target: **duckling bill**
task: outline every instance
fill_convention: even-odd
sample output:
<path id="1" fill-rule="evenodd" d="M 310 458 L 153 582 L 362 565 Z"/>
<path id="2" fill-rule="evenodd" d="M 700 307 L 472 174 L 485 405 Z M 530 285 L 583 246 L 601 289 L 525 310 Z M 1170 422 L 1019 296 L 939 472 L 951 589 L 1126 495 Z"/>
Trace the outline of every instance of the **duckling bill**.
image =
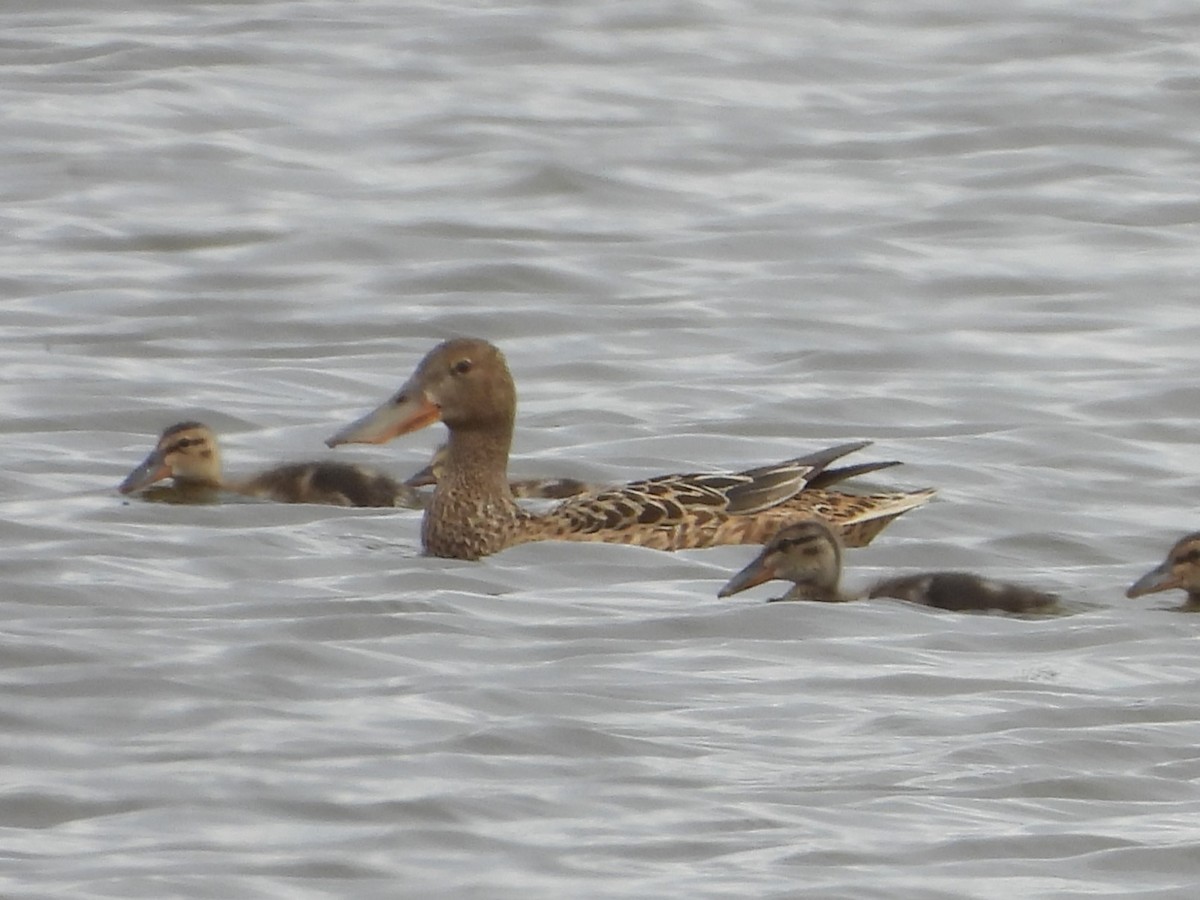
<path id="1" fill-rule="evenodd" d="M 416 492 L 383 474 L 367 468 L 349 464 L 319 461 L 287 464 L 270 469 L 247 479 L 227 480 L 223 478 L 219 445 L 212 430 L 200 422 L 185 420 L 164 430 L 153 449 L 142 462 L 130 472 L 117 488 L 120 493 L 127 494 L 142 490 L 160 481 L 171 479 L 175 490 L 162 498 L 184 502 L 215 499 L 221 490 L 285 503 L 316 503 L 330 505 L 368 507 L 415 507 L 421 504 Z"/>
<path id="2" fill-rule="evenodd" d="M 777 600 L 808 600 L 824 602 L 845 602 L 855 598 L 841 592 L 843 542 L 824 521 L 815 518 L 794 523 L 783 528 L 764 546 L 759 555 L 727 582 L 718 593 L 718 597 L 724 598 L 773 580 L 787 580 L 793 583 L 792 589 Z"/>
<path id="3" fill-rule="evenodd" d="M 1200 611 L 1200 531 L 1185 536 L 1174 544 L 1163 561 L 1138 579 L 1126 590 L 1126 597 L 1133 598 L 1168 590 L 1179 589 L 1186 591 L 1187 596 L 1184 604 L 1176 608 L 1185 611 Z"/>
<path id="4" fill-rule="evenodd" d="M 722 587 L 717 596 L 726 597 L 771 580 L 790 580 L 794 585 L 780 600 L 805 600 L 827 602 L 846 602 L 859 598 L 841 591 L 842 543 L 836 532 L 824 521 L 816 518 L 788 525 L 770 540 L 756 558 Z M 1058 596 L 1018 585 L 986 579 L 970 573 L 956 572 L 928 572 L 886 579 L 874 585 L 865 595 L 869 598 L 893 598 L 952 611 L 997 610 L 1022 613 L 1045 611 L 1058 602 Z"/>

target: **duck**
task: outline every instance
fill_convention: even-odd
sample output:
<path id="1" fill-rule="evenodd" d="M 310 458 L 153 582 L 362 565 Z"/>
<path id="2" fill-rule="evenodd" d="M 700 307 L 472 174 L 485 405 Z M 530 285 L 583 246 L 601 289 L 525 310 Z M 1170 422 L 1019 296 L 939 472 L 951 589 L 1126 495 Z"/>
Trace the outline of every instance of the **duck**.
<path id="1" fill-rule="evenodd" d="M 429 556 L 475 560 L 524 543 L 543 540 L 594 541 L 629 544 L 670 551 L 727 544 L 762 543 L 785 522 L 816 510 L 848 528 L 849 541 L 868 541 L 896 516 L 930 501 L 933 490 L 864 495 L 805 490 L 806 485 L 836 460 L 870 443 L 844 444 L 770 465 L 734 472 L 665 475 L 568 498 L 543 513 L 528 512 L 516 503 L 506 472 L 515 423 L 517 397 L 514 381 L 502 351 L 490 342 L 476 338 L 453 338 L 433 347 L 398 391 L 379 406 L 341 429 L 326 441 L 331 448 L 350 443 L 380 444 L 441 421 L 449 431 L 444 466 L 423 516 L 421 533 L 424 552 Z"/>
<path id="2" fill-rule="evenodd" d="M 339 462 L 319 461 L 284 464 L 240 481 L 223 479 L 219 444 L 213 430 L 199 421 L 183 421 L 164 429 L 150 454 L 117 486 L 120 494 L 132 494 L 168 478 L 174 481 L 170 489 L 149 489 L 147 499 L 186 503 L 215 502 L 223 491 L 285 503 L 316 503 L 330 505 L 364 507 L 419 507 L 419 493 L 388 476 L 368 468 Z"/>
<path id="3" fill-rule="evenodd" d="M 1183 536 L 1172 547 L 1163 562 L 1136 580 L 1126 591 L 1126 596 L 1131 599 L 1165 590 L 1180 589 L 1186 591 L 1186 600 L 1181 606 L 1171 608 L 1180 611 L 1200 611 L 1200 531 Z"/>
<path id="4" fill-rule="evenodd" d="M 718 596 L 724 598 L 771 580 L 779 579 L 791 581 L 794 586 L 779 601 L 804 600 L 827 602 L 846 602 L 862 598 L 857 595 L 843 593 L 840 587 L 842 572 L 843 543 L 835 529 L 822 519 L 814 518 L 795 522 L 781 529 L 764 547 L 754 560 L 730 579 L 719 591 Z M 951 571 L 918 573 L 888 578 L 878 582 L 865 593 L 866 598 L 895 598 L 926 606 L 955 611 L 997 610 L 1016 613 L 1044 612 L 1055 606 L 1059 598 L 1055 595 L 1020 585 L 988 579 L 972 573 Z"/>
<path id="5" fill-rule="evenodd" d="M 598 491 L 601 487 L 575 478 L 559 477 L 548 478 L 510 479 L 509 486 L 512 496 L 518 499 L 558 500 Z M 442 443 L 435 451 L 429 464 L 404 481 L 404 484 L 412 488 L 418 488 L 436 485 L 444 472 L 448 455 L 448 444 Z"/>

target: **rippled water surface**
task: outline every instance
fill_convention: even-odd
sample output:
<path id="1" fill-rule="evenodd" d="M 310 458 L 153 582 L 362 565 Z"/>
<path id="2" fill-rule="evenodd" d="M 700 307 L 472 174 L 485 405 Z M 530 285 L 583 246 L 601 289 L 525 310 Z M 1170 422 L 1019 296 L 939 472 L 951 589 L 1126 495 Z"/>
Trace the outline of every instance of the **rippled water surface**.
<path id="1" fill-rule="evenodd" d="M 1194 530 L 1200 121 L 1200 11 L 1194 4 L 658 2 L 508 4 L 131 3 L 6 6 L 0 13 L 0 159 L 6 184 L 0 257 L 2 673 L 1 894 L 8 898 L 781 897 L 847 898 L 1192 897 L 1200 874 L 1199 618 L 1162 611 L 1172 600 L 1122 596 L 1182 532 Z M 407 474 L 428 460 L 438 428 L 380 447 L 323 448 L 323 437 L 391 392 L 434 342 L 458 333 L 489 337 L 506 351 L 522 392 L 513 472 L 614 481 L 668 471 L 759 464 L 845 440 L 874 439 L 869 455 L 906 461 L 872 483 L 941 492 L 848 559 L 851 587 L 893 571 L 963 567 L 1059 590 L 1066 614 L 1042 619 L 947 614 L 888 600 L 837 606 L 763 603 L 771 588 L 717 601 L 716 591 L 753 548 L 663 554 L 619 545 L 533 544 L 473 564 L 420 557 L 417 513 L 248 503 L 179 507 L 122 499 L 112 489 L 172 421 L 199 417 L 223 434 L 227 468 L 241 473 L 285 459 L 337 457 Z"/>

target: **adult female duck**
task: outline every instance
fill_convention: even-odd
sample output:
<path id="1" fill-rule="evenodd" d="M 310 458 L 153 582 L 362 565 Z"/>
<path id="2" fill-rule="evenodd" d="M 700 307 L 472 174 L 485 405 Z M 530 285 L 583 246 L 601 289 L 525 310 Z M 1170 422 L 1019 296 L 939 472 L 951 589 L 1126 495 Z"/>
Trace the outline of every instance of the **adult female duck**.
<path id="1" fill-rule="evenodd" d="M 450 430 L 445 463 L 423 519 L 422 538 L 427 555 L 474 560 L 515 545 L 538 540 L 606 541 L 673 550 L 765 541 L 789 520 L 818 513 L 843 527 L 849 544 L 864 545 L 895 516 L 929 501 L 934 491 L 859 495 L 803 490 L 834 460 L 867 444 L 843 445 L 773 465 L 735 473 L 666 475 L 568 499 L 542 515 L 523 510 L 514 500 L 507 476 L 507 463 L 514 427 L 517 392 L 502 352 L 483 339 L 459 338 L 444 342 L 429 352 L 400 390 L 379 407 L 342 429 L 326 442 L 331 447 L 346 443 L 381 443 L 440 421 Z"/>

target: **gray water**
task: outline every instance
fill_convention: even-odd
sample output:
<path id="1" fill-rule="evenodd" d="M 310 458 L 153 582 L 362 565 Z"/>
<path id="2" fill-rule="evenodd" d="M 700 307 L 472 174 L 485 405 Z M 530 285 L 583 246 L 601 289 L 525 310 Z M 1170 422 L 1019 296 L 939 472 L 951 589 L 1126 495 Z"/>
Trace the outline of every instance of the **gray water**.
<path id="1" fill-rule="evenodd" d="M 331 2 L 11 4 L 0 10 L 2 427 L 0 896 L 92 898 L 948 898 L 1192 897 L 1200 877 L 1200 618 L 1163 612 L 1173 598 L 1124 599 L 1123 589 L 1199 523 L 1194 511 L 1200 144 L 1200 10 L 1192 3 L 949 3 L 639 2 L 514 4 Z M 873 484 L 941 492 L 848 559 L 850 586 L 915 568 L 968 568 L 1062 592 L 1066 615 L 1040 619 L 950 614 L 883 600 L 843 606 L 761 603 L 781 585 L 718 601 L 714 594 L 752 547 L 665 554 L 614 545 L 531 544 L 475 564 L 420 557 L 417 513 L 244 503 L 189 508 L 124 500 L 112 490 L 166 424 L 193 416 L 219 430 L 231 471 L 324 456 L 411 473 L 442 437 L 435 428 L 382 447 L 323 448 L 322 438 L 393 391 L 434 342 L 458 333 L 489 337 L 507 352 L 521 395 L 513 473 L 616 481 L 663 472 L 754 465 L 851 439 L 874 439 L 864 458 L 904 459 Z"/>

